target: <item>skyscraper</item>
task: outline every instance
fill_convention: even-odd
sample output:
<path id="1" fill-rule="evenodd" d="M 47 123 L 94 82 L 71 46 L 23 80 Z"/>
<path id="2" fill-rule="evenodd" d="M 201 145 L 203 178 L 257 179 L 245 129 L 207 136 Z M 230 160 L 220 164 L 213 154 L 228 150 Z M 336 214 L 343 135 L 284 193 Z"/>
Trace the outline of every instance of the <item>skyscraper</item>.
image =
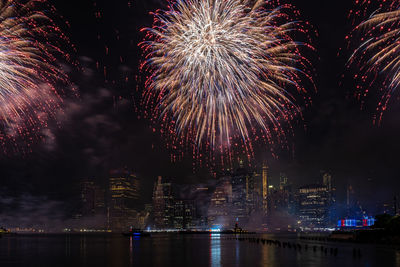
<path id="1" fill-rule="evenodd" d="M 323 185 L 327 187 L 328 195 L 328 205 L 330 206 L 329 213 L 329 222 L 330 224 L 334 224 L 336 222 L 337 216 L 336 197 L 336 189 L 333 183 L 332 175 L 331 174 L 327 172 L 323 172 L 322 179 Z"/>
<path id="2" fill-rule="evenodd" d="M 193 222 L 195 214 L 195 208 L 194 201 L 186 200 L 175 200 L 174 203 L 174 228 L 177 229 L 189 229 L 193 226 Z"/>
<path id="3" fill-rule="evenodd" d="M 154 186 L 153 193 L 153 205 L 154 221 L 156 228 L 160 229 L 173 228 L 174 226 L 174 201 L 172 193 L 172 187 L 171 183 L 163 183 L 161 175 L 159 176 Z"/>
<path id="4" fill-rule="evenodd" d="M 210 204 L 212 192 L 211 187 L 208 185 L 198 185 L 193 187 L 193 193 L 190 197 L 195 200 L 194 202 L 194 206 L 195 214 L 192 220 L 195 225 L 200 228 L 204 227 L 203 228 L 208 226 L 208 212 Z"/>
<path id="5" fill-rule="evenodd" d="M 249 172 L 251 171 L 247 172 L 246 173 L 246 197 L 247 213 L 250 215 L 256 211 L 257 204 L 256 187 L 256 182 L 255 180 L 257 177 L 254 172 Z"/>
<path id="6" fill-rule="evenodd" d="M 346 205 L 347 213 L 347 217 L 354 217 L 352 218 L 358 217 L 362 217 L 363 213 L 363 208 L 358 200 L 356 193 L 353 186 L 350 183 L 347 187 Z"/>
<path id="7" fill-rule="evenodd" d="M 115 170 L 110 173 L 109 187 L 110 195 L 110 214 L 111 228 L 114 230 L 125 230 L 134 225 L 137 218 L 137 212 L 139 203 L 140 195 L 140 182 L 136 175 L 126 170 Z"/>
<path id="8" fill-rule="evenodd" d="M 328 191 L 333 194 L 335 190 L 335 188 L 333 184 L 333 182 L 332 175 L 330 173 L 326 172 L 325 172 L 322 177 L 323 182 L 324 183 L 322 184 L 326 186 Z M 333 198 L 333 195 L 332 196 Z"/>
<path id="9" fill-rule="evenodd" d="M 81 206 L 82 213 L 81 211 L 82 216 L 90 215 L 94 215 L 95 211 L 95 183 L 92 181 L 86 180 L 82 182 L 81 183 L 81 197 L 82 207 Z"/>
<path id="10" fill-rule="evenodd" d="M 248 207 L 248 190 L 250 186 L 248 182 L 249 182 L 249 178 L 247 173 L 245 169 L 240 169 L 231 177 L 232 191 L 232 208 L 231 213 L 236 221 L 241 225 L 247 224 L 248 214 L 249 216 Z"/>
<path id="11" fill-rule="evenodd" d="M 211 202 L 208 211 L 208 223 L 210 227 L 216 226 L 229 227 L 231 223 L 232 219 L 231 211 L 232 199 L 232 185 L 229 177 L 224 177 L 220 179 L 220 180 L 211 198 Z"/>
<path id="12" fill-rule="evenodd" d="M 280 173 L 280 179 L 279 188 L 280 190 L 284 190 L 285 188 L 288 184 L 288 178 L 285 173 Z"/>
<path id="13" fill-rule="evenodd" d="M 79 215 L 83 218 L 87 218 L 89 220 L 84 220 L 80 223 L 86 222 L 82 226 L 90 228 L 98 228 L 105 229 L 106 225 L 106 220 L 105 197 L 105 190 L 93 181 L 91 180 L 85 180 L 81 182 L 80 195 L 80 200 L 81 204 L 80 211 Z M 91 219 L 96 216 L 95 220 Z"/>
<path id="14" fill-rule="evenodd" d="M 260 172 L 254 171 L 253 174 L 254 189 L 253 192 L 254 210 L 258 212 L 263 210 L 263 197 L 262 178 L 262 174 L 261 176 Z"/>
<path id="15" fill-rule="evenodd" d="M 264 163 L 262 166 L 262 188 L 263 206 L 263 211 L 265 215 L 267 214 L 268 210 L 268 166 Z"/>
<path id="16" fill-rule="evenodd" d="M 155 183 L 153 191 L 153 207 L 154 221 L 155 225 L 157 228 L 161 228 L 165 225 L 163 223 L 164 213 L 164 205 L 165 207 L 164 200 L 164 196 L 162 184 L 162 178 L 163 177 L 159 176 L 156 183 Z"/>
<path id="17" fill-rule="evenodd" d="M 185 204 L 183 200 L 175 200 L 174 203 L 174 217 L 173 215 L 174 227 L 176 229 L 183 229 L 184 227 L 185 208 Z"/>
<path id="18" fill-rule="evenodd" d="M 268 200 L 269 201 L 268 208 L 268 215 L 266 219 L 267 225 L 266 225 L 269 230 L 274 231 L 291 230 L 292 228 L 297 226 L 297 221 L 293 215 L 293 204 L 294 200 L 291 187 L 286 176 L 283 182 L 281 178 L 280 187 L 273 188 L 270 190 Z"/>
<path id="19" fill-rule="evenodd" d="M 328 222 L 329 203 L 329 199 L 328 188 L 324 185 L 320 185 L 310 185 L 304 186 L 299 188 L 299 217 L 302 222 L 303 226 L 317 228 L 322 227 L 326 227 Z"/>

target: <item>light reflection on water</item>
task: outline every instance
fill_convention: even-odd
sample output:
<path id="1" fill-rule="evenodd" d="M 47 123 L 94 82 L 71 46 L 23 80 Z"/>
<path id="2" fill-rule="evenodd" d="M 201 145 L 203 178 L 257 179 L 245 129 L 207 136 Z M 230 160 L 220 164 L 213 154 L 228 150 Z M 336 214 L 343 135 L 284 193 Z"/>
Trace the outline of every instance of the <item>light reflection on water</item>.
<path id="1" fill-rule="evenodd" d="M 87 253 L 86 241 L 87 237 L 85 236 L 83 236 L 80 240 L 80 249 L 81 257 L 83 260 L 83 265 L 86 265 L 87 256 L 86 252 Z"/>
<path id="2" fill-rule="evenodd" d="M 236 262 L 240 262 L 240 250 L 239 241 L 236 240 L 235 249 L 235 256 Z"/>
<path id="3" fill-rule="evenodd" d="M 130 238 L 129 246 L 130 258 L 130 265 L 134 264 L 133 263 L 133 238 L 132 236 L 128 237 Z"/>
<path id="4" fill-rule="evenodd" d="M 237 241 L 233 235 L 226 235 L 218 233 L 213 233 L 205 235 L 193 235 L 157 234 L 150 237 L 125 237 L 121 235 L 72 235 L 14 236 L 0 238 L 0 267 L 51 266 L 75 266 L 94 266 L 98 267 L 107 266 L 171 266 L 175 267 L 186 266 L 192 267 L 205 266 L 217 267 L 222 266 L 321 266 L 327 267 L 363 266 L 400 266 L 400 250 L 384 246 L 346 243 L 315 243 L 319 250 L 313 251 L 312 247 L 313 243 L 309 243 L 308 250 L 305 249 L 304 243 L 301 251 L 258 242 L 249 242 L 249 240 Z M 292 243 L 307 242 L 291 237 L 264 236 L 249 236 L 258 238 L 288 240 Z M 338 246 L 339 252 L 337 256 L 327 253 L 322 253 L 319 247 L 322 245 L 329 248 Z M 363 257 L 353 257 L 353 248 L 361 249 Z"/>
<path id="5" fill-rule="evenodd" d="M 265 266 L 265 265 L 269 265 L 270 262 L 274 262 L 275 253 L 273 253 L 274 251 L 265 246 L 263 246 L 262 251 L 262 259 L 261 264 Z"/>
<path id="6" fill-rule="evenodd" d="M 211 242 L 210 249 L 210 262 L 212 267 L 217 267 L 221 266 L 221 243 L 220 234 L 218 233 L 211 233 L 210 236 L 210 244 Z"/>

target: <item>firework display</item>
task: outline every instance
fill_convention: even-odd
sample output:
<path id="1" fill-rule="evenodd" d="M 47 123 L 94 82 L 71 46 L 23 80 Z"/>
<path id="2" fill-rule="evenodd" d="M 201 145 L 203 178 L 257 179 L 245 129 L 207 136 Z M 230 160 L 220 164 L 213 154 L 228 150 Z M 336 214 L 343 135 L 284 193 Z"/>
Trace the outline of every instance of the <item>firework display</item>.
<path id="1" fill-rule="evenodd" d="M 47 122 L 49 117 L 54 116 L 61 103 L 61 91 L 56 89 L 58 83 L 65 83 L 68 79 L 57 63 L 57 59 L 61 57 L 65 59 L 69 57 L 60 47 L 65 44 L 68 40 L 50 17 L 55 10 L 43 0 L 18 1 L 0 0 L 0 103 L 1 139 L 14 138 L 21 136 L 29 136 L 33 133 L 38 132 Z"/>
<path id="2" fill-rule="evenodd" d="M 308 70 L 310 65 L 307 59 L 300 53 L 300 47 L 309 45 L 297 42 L 291 37 L 293 32 L 305 32 L 299 23 L 291 20 L 290 15 L 285 11 L 293 8 L 288 5 L 270 8 L 265 0 L 252 1 L 248 0 L 185 0 L 171 3 L 168 10 L 154 13 L 154 28 L 144 29 L 146 35 L 145 40 L 140 44 L 145 54 L 145 59 L 141 67 L 149 74 L 146 82 L 145 105 L 154 107 L 154 113 L 171 132 L 183 142 L 188 142 L 198 147 L 205 143 L 212 149 L 231 146 L 234 139 L 238 139 L 247 144 L 258 135 L 268 140 L 274 136 L 284 135 L 283 124 L 289 122 L 300 113 L 295 99 L 290 92 L 291 88 L 295 92 L 307 92 L 301 84 L 302 79 L 310 79 Z"/>
<path id="3" fill-rule="evenodd" d="M 388 102 L 393 92 L 400 84 L 400 9 L 400 1 L 379 1 L 373 5 L 368 1 L 357 1 L 357 8 L 351 11 L 351 15 L 355 17 L 367 17 L 365 20 L 358 24 L 352 32 L 350 38 L 353 43 L 356 39 L 359 45 L 354 51 L 349 60 L 349 65 L 357 65 L 361 73 L 357 73 L 354 78 L 362 82 L 357 86 L 359 98 L 365 97 L 371 86 L 379 82 L 383 95 L 382 99 L 378 104 L 377 110 L 380 115 L 379 121 L 381 120 L 383 112 L 387 107 Z"/>

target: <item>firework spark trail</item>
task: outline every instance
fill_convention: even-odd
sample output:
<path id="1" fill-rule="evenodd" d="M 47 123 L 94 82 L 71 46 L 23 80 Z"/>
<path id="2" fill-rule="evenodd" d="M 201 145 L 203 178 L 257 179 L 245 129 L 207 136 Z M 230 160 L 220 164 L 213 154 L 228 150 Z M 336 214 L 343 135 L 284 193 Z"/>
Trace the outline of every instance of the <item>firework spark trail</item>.
<path id="1" fill-rule="evenodd" d="M 16 1 L 8 0 L 0 0 L 0 102 L 1 138 L 5 143 L 7 138 L 15 138 L 19 135 L 28 135 L 33 132 L 38 132 L 41 127 L 45 126 L 49 117 L 53 116 L 60 107 L 62 91 L 56 89 L 56 84 L 67 82 L 67 77 L 56 62 L 61 56 L 68 61 L 69 55 L 63 52 L 61 45 L 69 42 L 61 30 L 47 14 L 54 12 L 54 8 L 48 5 L 45 0 Z"/>
<path id="2" fill-rule="evenodd" d="M 390 97 L 400 84 L 400 5 L 400 1 L 378 1 L 376 9 L 371 11 L 371 4 L 366 1 L 356 1 L 358 9 L 349 13 L 358 16 L 365 16 L 371 12 L 369 17 L 356 26 L 348 38 L 352 41 L 355 39 L 359 40 L 359 45 L 354 51 L 349 60 L 348 66 L 351 66 L 355 64 L 359 66 L 361 72 L 355 75 L 356 79 L 361 81 L 361 85 L 356 86 L 360 89 L 358 97 L 365 97 L 369 91 L 369 88 L 374 85 L 377 81 L 383 80 L 381 87 L 384 93 L 381 100 L 378 105 L 377 110 L 379 114 L 378 122 L 381 121 L 383 113 L 387 108 Z"/>
<path id="3" fill-rule="evenodd" d="M 140 44 L 146 56 L 141 68 L 149 73 L 146 83 L 145 106 L 155 106 L 155 113 L 172 132 L 183 140 L 198 146 L 205 142 L 212 148 L 230 147 L 234 138 L 238 137 L 248 145 L 256 129 L 260 129 L 264 138 L 270 140 L 274 131 L 278 135 L 284 135 L 282 122 L 288 122 L 299 114 L 299 109 L 295 102 L 295 98 L 289 93 L 289 88 L 295 88 L 297 92 L 306 93 L 305 88 L 300 84 L 303 78 L 311 80 L 309 73 L 310 63 L 300 52 L 300 47 L 309 44 L 297 42 L 290 37 L 295 32 L 304 32 L 299 23 L 291 20 L 285 10 L 291 8 L 287 5 L 276 8 L 267 9 L 265 0 L 252 1 L 248 0 L 185 0 L 170 3 L 169 10 L 154 13 L 154 28 L 144 29 L 146 35 L 145 40 Z"/>

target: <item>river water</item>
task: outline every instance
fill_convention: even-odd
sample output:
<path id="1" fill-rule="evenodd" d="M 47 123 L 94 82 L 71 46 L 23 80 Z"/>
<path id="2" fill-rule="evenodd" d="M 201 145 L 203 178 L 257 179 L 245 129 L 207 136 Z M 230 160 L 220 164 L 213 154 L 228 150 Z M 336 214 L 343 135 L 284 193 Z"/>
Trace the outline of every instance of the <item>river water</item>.
<path id="1" fill-rule="evenodd" d="M 97 235 L 61 234 L 59 235 L 27 235 L 3 236 L 0 240 L 0 266 L 52 266 L 56 267 L 61 266 L 171 266 L 175 267 L 186 266 L 228 266 L 332 266 L 336 267 L 351 266 L 400 266 L 400 249 L 378 245 L 364 245 L 347 243 L 323 242 L 299 240 L 294 236 L 253 235 L 252 237 L 271 239 L 300 244 L 302 250 L 272 245 L 246 241 L 237 241 L 233 235 L 214 234 L 203 235 L 154 234 L 150 237 L 125 237 L 121 235 L 111 234 Z M 331 249 L 337 248 L 337 255 L 331 253 Z M 319 247 L 324 246 L 323 252 Z M 313 246 L 317 246 L 315 252 Z"/>

